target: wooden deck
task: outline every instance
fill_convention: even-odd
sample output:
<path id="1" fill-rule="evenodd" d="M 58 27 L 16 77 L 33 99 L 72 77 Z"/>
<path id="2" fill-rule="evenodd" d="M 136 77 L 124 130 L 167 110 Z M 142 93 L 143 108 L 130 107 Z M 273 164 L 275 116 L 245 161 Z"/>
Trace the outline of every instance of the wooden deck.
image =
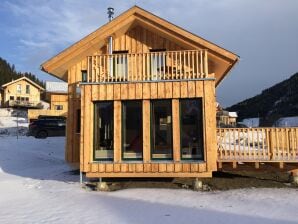
<path id="1" fill-rule="evenodd" d="M 298 165 L 298 127 L 292 128 L 218 128 L 217 131 L 218 159 L 217 157 L 218 164 L 218 168 L 221 169 L 223 163 L 233 163 L 233 168 L 237 168 L 237 164 L 250 163 L 255 165 L 255 168 L 259 168 L 260 164 L 273 163 L 271 164 L 277 163 L 279 168 L 284 169 L 285 165 L 283 164 L 289 164 Z"/>

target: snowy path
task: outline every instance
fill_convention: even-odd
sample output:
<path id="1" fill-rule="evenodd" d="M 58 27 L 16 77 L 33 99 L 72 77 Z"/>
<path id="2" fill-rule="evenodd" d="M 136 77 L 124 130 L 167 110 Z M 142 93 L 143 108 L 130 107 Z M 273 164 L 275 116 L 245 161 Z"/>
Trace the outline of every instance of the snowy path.
<path id="1" fill-rule="evenodd" d="M 11 136 L 0 136 L 0 224 L 10 223 L 14 224 L 23 223 L 114 223 L 144 224 L 191 223 L 260 223 L 264 224 L 271 223 L 298 223 L 298 189 L 247 189 L 219 192 L 196 192 L 185 190 L 161 189 L 136 189 L 122 190 L 115 192 L 89 192 L 79 187 L 78 177 L 70 174 L 71 167 L 65 164 L 63 160 L 65 138 L 61 137 L 40 140 L 29 137 L 22 137 L 18 140 Z"/>

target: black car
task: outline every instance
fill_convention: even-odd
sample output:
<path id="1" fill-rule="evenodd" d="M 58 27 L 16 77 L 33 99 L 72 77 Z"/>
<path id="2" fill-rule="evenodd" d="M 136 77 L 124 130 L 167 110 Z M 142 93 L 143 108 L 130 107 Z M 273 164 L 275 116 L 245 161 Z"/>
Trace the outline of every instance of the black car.
<path id="1" fill-rule="evenodd" d="M 37 138 L 46 138 L 52 136 L 65 136 L 66 122 L 66 120 L 64 119 L 39 119 L 34 121 L 29 124 L 29 131 L 27 135 L 29 136 L 33 136 Z"/>

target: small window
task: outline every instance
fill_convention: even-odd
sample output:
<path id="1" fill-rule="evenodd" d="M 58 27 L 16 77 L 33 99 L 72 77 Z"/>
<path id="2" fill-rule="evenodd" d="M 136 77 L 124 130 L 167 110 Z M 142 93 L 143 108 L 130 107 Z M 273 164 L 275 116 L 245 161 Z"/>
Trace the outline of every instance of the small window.
<path id="1" fill-rule="evenodd" d="M 26 85 L 26 94 L 30 94 L 30 85 Z"/>
<path id="2" fill-rule="evenodd" d="M 17 84 L 17 93 L 21 93 L 21 84 Z"/>
<path id="3" fill-rule="evenodd" d="M 142 160 L 143 156 L 143 146 L 142 123 L 142 101 L 124 101 L 122 104 L 122 155 L 124 160 Z"/>
<path id="4" fill-rule="evenodd" d="M 171 100 L 155 100 L 151 102 L 151 155 L 152 159 L 168 160 L 173 158 L 173 154 L 172 133 L 172 105 Z"/>
<path id="5" fill-rule="evenodd" d="M 114 155 L 113 154 L 113 113 L 114 111 L 113 106 L 113 102 L 111 101 L 106 101 L 104 102 L 96 102 L 94 106 L 95 106 L 94 123 L 94 159 L 97 160 L 113 160 Z"/>
<path id="6" fill-rule="evenodd" d="M 14 96 L 10 96 L 10 100 L 14 100 Z"/>
<path id="7" fill-rule="evenodd" d="M 21 97 L 21 101 L 25 101 L 25 97 Z"/>
<path id="8" fill-rule="evenodd" d="M 21 98 L 19 97 L 17 97 L 17 101 L 20 101 Z"/>
<path id="9" fill-rule="evenodd" d="M 78 109 L 77 112 L 77 118 L 76 129 L 76 133 L 80 133 L 81 131 L 81 109 Z"/>
<path id="10" fill-rule="evenodd" d="M 81 70 L 81 76 L 82 82 L 87 82 L 87 70 Z"/>
<path id="11" fill-rule="evenodd" d="M 199 160 L 203 160 L 204 157 L 203 152 L 204 152 L 203 147 L 203 133 L 202 110 L 202 99 L 181 99 L 180 102 L 180 125 L 181 159 Z"/>
<path id="12" fill-rule="evenodd" d="M 29 97 L 25 97 L 25 101 L 29 102 L 27 101 L 29 101 Z"/>
<path id="13" fill-rule="evenodd" d="M 55 105 L 55 110 L 63 110 L 63 105 Z"/>

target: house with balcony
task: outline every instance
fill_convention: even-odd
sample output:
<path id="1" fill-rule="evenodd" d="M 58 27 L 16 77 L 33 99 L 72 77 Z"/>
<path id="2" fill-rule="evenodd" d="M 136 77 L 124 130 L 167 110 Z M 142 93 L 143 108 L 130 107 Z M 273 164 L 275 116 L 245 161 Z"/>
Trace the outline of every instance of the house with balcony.
<path id="1" fill-rule="evenodd" d="M 216 107 L 216 100 L 215 89 L 239 59 L 237 55 L 173 24 L 141 8 L 134 6 L 128 10 L 41 65 L 42 70 L 68 83 L 68 109 L 66 151 L 65 155 L 67 162 L 79 164 L 81 172 L 85 173 L 87 177 L 210 177 L 217 168 Z M 114 12 L 110 8 L 110 18 Z"/>
<path id="2" fill-rule="evenodd" d="M 25 76 L 18 79 L 2 85 L 2 106 L 5 107 L 31 108 L 42 108 L 42 106 L 40 98 L 41 93 L 44 91 L 44 88 L 40 86 Z"/>

